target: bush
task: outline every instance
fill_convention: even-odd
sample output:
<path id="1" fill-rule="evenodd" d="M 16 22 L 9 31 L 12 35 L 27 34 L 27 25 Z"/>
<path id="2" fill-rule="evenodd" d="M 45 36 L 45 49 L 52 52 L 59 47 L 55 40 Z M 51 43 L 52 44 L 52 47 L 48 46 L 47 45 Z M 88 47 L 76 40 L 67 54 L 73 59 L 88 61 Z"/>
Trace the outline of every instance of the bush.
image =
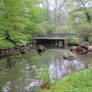
<path id="1" fill-rule="evenodd" d="M 89 44 L 92 45 L 92 38 L 90 36 L 89 40 Z"/>
<path id="2" fill-rule="evenodd" d="M 14 43 L 10 42 L 12 41 L 6 40 L 0 40 L 0 49 L 4 48 L 2 49 L 11 48 L 15 46 Z"/>
<path id="3" fill-rule="evenodd" d="M 79 36 L 80 37 L 83 39 L 85 40 L 83 41 L 89 41 L 89 39 L 92 35 L 92 28 L 90 24 L 84 24 L 80 25 L 77 29 L 77 33 Z"/>
<path id="4" fill-rule="evenodd" d="M 0 36 L 0 49 L 8 48 L 12 48 L 12 47 L 25 45 L 30 42 L 28 41 L 29 35 L 25 35 L 22 33 L 16 32 L 12 32 L 12 30 L 9 34 L 9 38 L 7 39 L 6 40 L 5 36 Z"/>
<path id="5" fill-rule="evenodd" d="M 49 69 L 50 68 L 44 67 L 41 69 L 41 71 L 36 70 L 37 79 L 40 80 L 42 80 L 41 88 L 48 88 L 46 89 L 50 88 L 53 80 L 54 73 L 51 74 L 51 70 L 50 72 Z"/>
<path id="6" fill-rule="evenodd" d="M 66 41 L 69 46 L 75 45 L 79 45 L 82 41 L 82 39 L 78 38 L 80 39 L 72 37 L 68 37 L 67 36 Z"/>
<path id="7" fill-rule="evenodd" d="M 22 33 L 15 32 L 11 32 L 10 37 L 10 39 L 14 41 L 16 45 L 17 46 L 26 45 L 28 43 L 28 39 L 30 36 L 29 35 L 25 35 Z"/>

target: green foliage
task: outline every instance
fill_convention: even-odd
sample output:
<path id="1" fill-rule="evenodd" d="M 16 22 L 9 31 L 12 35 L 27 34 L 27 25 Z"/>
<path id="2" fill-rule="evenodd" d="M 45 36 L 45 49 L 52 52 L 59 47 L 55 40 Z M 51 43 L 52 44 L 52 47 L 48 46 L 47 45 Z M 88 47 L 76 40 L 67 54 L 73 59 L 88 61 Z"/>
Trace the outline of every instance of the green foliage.
<path id="1" fill-rule="evenodd" d="M 15 46 L 16 45 L 11 42 L 12 41 L 6 40 L 0 40 L 0 49 L 2 49 L 3 47 L 3 49 L 7 48 L 11 48 Z"/>
<path id="2" fill-rule="evenodd" d="M 45 65 L 45 67 L 43 67 L 40 71 L 36 70 L 36 75 L 38 80 L 42 80 L 44 85 L 51 85 L 51 83 L 53 79 L 53 73 L 52 76 L 49 70 L 49 67 L 48 69 Z"/>
<path id="3" fill-rule="evenodd" d="M 69 13 L 70 15 L 70 19 L 72 23 L 73 28 L 78 36 L 85 41 L 88 41 L 89 40 L 89 36 L 90 38 L 92 34 L 92 30 L 91 23 L 92 25 L 91 21 L 91 18 L 92 14 L 91 16 L 92 10 L 91 11 L 89 6 L 89 8 L 87 7 L 77 7 L 71 10 L 73 11 Z M 86 18 L 89 16 L 90 16 L 90 19 Z M 79 2 L 82 2 L 82 0 L 79 0 Z M 87 1 L 86 0 L 86 2 L 87 2 Z M 79 5 L 80 5 L 80 4 L 79 3 Z M 87 16 L 87 14 L 88 14 L 88 15 Z"/>
<path id="4" fill-rule="evenodd" d="M 19 38 L 18 36 L 19 31 L 17 28 L 18 26 L 21 27 L 21 26 L 24 27 L 25 26 L 24 21 L 26 22 L 26 18 L 24 16 L 25 12 L 23 11 L 25 11 L 24 6 L 25 8 L 25 5 L 22 0 L 7 0 L 3 1 L 0 1 L 0 12 L 1 10 L 0 15 L 0 31 L 2 31 L 2 34 L 3 38 L 7 41 L 5 42 L 9 41 L 9 44 L 12 43 L 11 45 L 13 44 L 17 45 L 16 44 L 14 36 L 20 41 L 21 39 L 20 38 L 22 38 L 23 34 L 23 33 L 21 33 L 22 35 L 21 34 Z M 3 45 L 4 43 L 6 47 L 7 45 L 5 44 L 8 44 L 3 42 Z M 17 34 L 15 34 L 16 31 Z M 13 46 L 9 46 L 11 47 Z M 17 29 L 17 32 L 16 30 Z"/>
<path id="5" fill-rule="evenodd" d="M 32 23 L 28 24 L 26 28 L 24 29 L 28 31 L 25 32 L 28 33 L 32 34 L 32 36 L 46 36 L 46 34 L 51 33 L 55 33 L 56 31 L 56 27 L 51 25 L 51 21 L 52 23 L 51 18 L 51 14 L 48 15 L 47 13 L 49 13 L 43 8 L 44 9 L 36 8 L 32 11 L 31 9 L 32 14 L 31 12 L 31 15 L 28 16 L 28 18 L 31 22 Z M 50 10 L 49 14 L 51 12 Z"/>
<path id="6" fill-rule="evenodd" d="M 38 28 L 37 24 L 38 26 L 39 22 L 41 22 L 41 15 L 40 17 L 41 10 L 37 5 L 40 3 L 39 0 L 32 1 L 28 0 L 0 0 L 0 39 L 6 40 L 7 42 L 7 40 L 12 43 L 16 46 L 17 45 L 26 45 L 28 42 L 28 38 L 31 37 L 31 31 L 29 36 L 29 30 L 28 33 L 26 29 L 28 25 L 32 28 L 30 29 L 35 29 L 37 30 Z M 31 27 L 33 27 L 34 25 L 34 28 Z M 38 16 L 39 14 L 39 18 Z M 35 27 L 36 25 L 37 27 Z M 12 47 L 11 45 L 10 47 Z M 31 23 L 31 26 L 30 25 Z M 6 46 L 6 43 L 5 44 Z"/>
<path id="7" fill-rule="evenodd" d="M 26 35 L 19 32 L 11 32 L 10 35 L 10 39 L 17 45 L 26 45 L 28 43 L 28 39 L 30 36 L 31 35 Z"/>
<path id="8" fill-rule="evenodd" d="M 68 33 L 72 32 L 76 29 L 77 30 L 80 26 L 82 24 L 86 24 L 84 23 L 88 22 L 88 16 L 90 16 L 90 22 L 92 18 L 92 12 L 91 8 L 84 7 L 71 7 L 72 4 L 69 4 L 69 8 L 68 5 L 65 6 L 67 10 L 68 9 L 70 8 L 71 12 L 68 14 L 71 16 L 66 16 L 63 11 L 61 6 L 60 11 L 61 9 L 63 13 L 57 12 L 56 15 L 57 26 L 55 23 L 55 11 L 50 9 L 49 6 L 49 4 L 46 4 L 45 0 L 0 0 L 0 39 L 8 40 L 12 42 L 13 44 L 18 45 L 23 45 L 28 43 L 28 38 L 30 37 L 25 35 L 36 36 L 46 36 L 48 34 L 60 32 L 65 33 L 69 32 Z M 79 5 L 80 6 L 83 4 L 79 1 L 78 2 L 76 1 Z M 70 0 L 67 2 L 74 2 L 74 0 Z M 43 7 L 40 6 L 42 3 Z M 83 29 L 82 27 L 81 29 Z"/>
<path id="9" fill-rule="evenodd" d="M 67 34 L 70 33 L 74 33 L 74 31 L 72 25 L 64 25 L 59 27 L 58 28 L 58 32 L 61 33 Z"/>
<path id="10" fill-rule="evenodd" d="M 70 14 L 71 16 L 72 22 L 73 20 L 73 25 L 76 24 L 85 23 L 83 22 L 91 23 L 92 19 L 92 13 L 91 15 L 92 12 L 91 7 L 88 5 L 87 7 L 86 3 L 87 5 L 90 1 L 91 3 L 91 0 L 87 1 L 89 0 L 78 0 L 76 1 L 77 5 L 76 4 L 75 8 L 71 8 L 72 10 Z M 74 0 L 70 0 L 73 2 L 74 2 Z M 77 16 L 77 21 L 76 19 Z M 78 6 L 79 6 L 79 7 L 78 8 Z"/>
<path id="11" fill-rule="evenodd" d="M 67 36 L 66 41 L 69 46 L 75 45 L 79 45 L 83 40 L 79 38 L 80 39 L 73 37 L 68 37 Z"/>
<path id="12" fill-rule="evenodd" d="M 56 26 L 52 26 L 51 28 L 50 24 L 48 28 L 47 26 L 48 30 L 47 28 L 47 33 L 49 34 L 53 33 L 52 34 L 56 33 L 56 28 L 57 30 Z"/>
<path id="13" fill-rule="evenodd" d="M 56 28 L 57 30 L 56 26 L 52 26 L 51 24 L 48 24 L 48 22 L 45 22 L 43 25 L 44 29 L 48 35 L 49 34 L 53 33 L 51 34 L 56 33 Z"/>
<path id="14" fill-rule="evenodd" d="M 80 37 L 86 41 L 87 39 L 88 41 L 90 36 L 91 38 L 92 34 L 92 29 L 91 24 L 85 23 L 86 24 L 81 24 L 81 25 L 77 27 L 77 33 Z"/>
<path id="15" fill-rule="evenodd" d="M 89 37 L 89 44 L 92 45 L 92 37 Z"/>
<path id="16" fill-rule="evenodd" d="M 91 86 L 92 82 L 92 68 L 91 68 L 89 69 L 88 69 L 84 71 L 74 74 L 71 75 L 62 79 L 55 82 L 53 86 L 50 90 L 44 90 L 44 92 L 91 92 L 92 90 L 92 84 Z M 43 90 L 39 91 L 42 92 L 43 92 Z"/>

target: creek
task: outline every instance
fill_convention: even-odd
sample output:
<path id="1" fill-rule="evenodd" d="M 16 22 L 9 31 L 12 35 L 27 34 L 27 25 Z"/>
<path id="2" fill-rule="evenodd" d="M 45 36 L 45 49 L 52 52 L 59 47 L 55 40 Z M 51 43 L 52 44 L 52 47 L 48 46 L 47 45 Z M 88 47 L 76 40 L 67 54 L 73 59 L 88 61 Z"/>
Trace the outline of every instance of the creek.
<path id="1" fill-rule="evenodd" d="M 38 54 L 35 50 L 30 52 L 30 53 L 24 55 L 20 55 L 8 56 L 10 57 L 0 59 L 0 92 L 38 92 L 39 86 L 40 86 L 40 82 L 38 81 L 36 71 L 42 71 L 40 70 L 48 66 L 48 71 L 50 71 L 50 76 L 53 75 L 53 82 L 58 79 L 62 78 L 72 73 L 77 73 L 77 72 L 85 69 L 91 66 L 92 66 L 92 57 L 77 56 L 77 59 L 69 61 L 63 59 L 64 53 L 69 52 L 69 50 L 67 49 L 47 49 L 47 50 L 42 56 L 38 55 Z"/>

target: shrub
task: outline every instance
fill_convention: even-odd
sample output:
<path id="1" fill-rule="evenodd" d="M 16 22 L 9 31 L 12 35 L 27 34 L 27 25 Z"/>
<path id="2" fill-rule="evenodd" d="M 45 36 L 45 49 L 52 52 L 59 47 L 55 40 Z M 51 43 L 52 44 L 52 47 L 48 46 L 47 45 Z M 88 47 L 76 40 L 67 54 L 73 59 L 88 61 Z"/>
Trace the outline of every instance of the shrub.
<path id="1" fill-rule="evenodd" d="M 3 49 L 7 48 L 11 48 L 15 46 L 14 43 L 10 42 L 12 41 L 6 40 L 0 40 L 0 49 L 2 49 L 3 47 Z"/>
<path id="2" fill-rule="evenodd" d="M 89 44 L 92 45 L 92 38 L 90 36 L 89 40 Z"/>
<path id="3" fill-rule="evenodd" d="M 49 69 L 46 67 L 45 67 L 41 69 L 41 71 L 36 70 L 37 79 L 40 80 L 42 80 L 41 88 L 45 88 L 49 89 L 51 86 L 51 85 L 53 78 L 54 73 L 51 74 L 51 70 L 50 72 Z"/>
<path id="4" fill-rule="evenodd" d="M 28 43 L 28 39 L 30 36 L 29 35 L 25 35 L 22 33 L 15 32 L 11 32 L 10 35 L 10 39 L 14 41 L 17 46 L 26 45 Z"/>
<path id="5" fill-rule="evenodd" d="M 82 41 L 82 39 L 78 38 L 80 39 L 72 37 L 68 37 L 67 36 L 66 41 L 69 46 L 75 45 L 79 45 Z"/>
<path id="6" fill-rule="evenodd" d="M 80 37 L 85 41 L 89 41 L 89 39 L 92 35 L 92 28 L 90 24 L 82 24 L 84 25 L 80 25 L 77 30 L 77 33 L 79 36 Z"/>

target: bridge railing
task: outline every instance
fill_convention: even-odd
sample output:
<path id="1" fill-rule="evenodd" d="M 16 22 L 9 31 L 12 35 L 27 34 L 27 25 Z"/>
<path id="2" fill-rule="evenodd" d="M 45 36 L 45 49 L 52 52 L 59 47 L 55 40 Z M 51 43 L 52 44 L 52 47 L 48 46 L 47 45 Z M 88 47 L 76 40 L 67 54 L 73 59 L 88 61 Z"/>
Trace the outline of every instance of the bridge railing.
<path id="1" fill-rule="evenodd" d="M 63 37 L 74 36 L 78 36 L 75 34 L 48 34 L 44 36 L 37 36 L 40 37 Z"/>
<path id="2" fill-rule="evenodd" d="M 63 37 L 72 36 L 76 36 L 76 34 L 47 34 L 48 37 Z"/>

